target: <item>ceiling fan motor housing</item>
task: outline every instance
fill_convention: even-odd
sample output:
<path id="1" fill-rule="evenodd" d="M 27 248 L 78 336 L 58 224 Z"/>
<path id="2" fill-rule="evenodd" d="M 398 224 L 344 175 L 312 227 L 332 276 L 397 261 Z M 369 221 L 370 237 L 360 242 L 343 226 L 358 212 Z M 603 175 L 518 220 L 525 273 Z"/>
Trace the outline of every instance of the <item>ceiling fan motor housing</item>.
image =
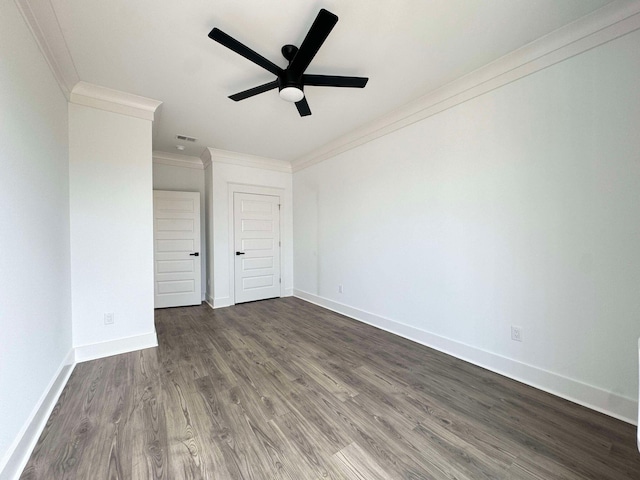
<path id="1" fill-rule="evenodd" d="M 290 102 L 298 102 L 304 98 L 302 75 L 295 75 L 287 68 L 278 75 L 278 86 L 280 98 Z M 286 45 L 282 47 L 282 55 L 288 60 L 290 65 L 298 50 L 298 48 L 293 45 Z"/>
<path id="2" fill-rule="evenodd" d="M 278 77 L 278 84 L 279 90 L 282 90 L 283 88 L 292 87 L 303 90 L 302 76 L 294 77 L 288 69 L 282 72 Z"/>

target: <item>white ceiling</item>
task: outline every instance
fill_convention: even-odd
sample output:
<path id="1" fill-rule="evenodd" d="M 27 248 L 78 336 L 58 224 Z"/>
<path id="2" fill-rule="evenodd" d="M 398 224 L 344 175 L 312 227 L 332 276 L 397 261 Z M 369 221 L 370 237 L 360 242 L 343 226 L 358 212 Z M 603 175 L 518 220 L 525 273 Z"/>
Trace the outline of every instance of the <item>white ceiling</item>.
<path id="1" fill-rule="evenodd" d="M 478 68 L 611 2 L 607 0 L 329 0 L 302 2 L 298 0 L 193 0 L 188 3 L 164 0 L 51 0 L 80 80 L 163 101 L 155 125 L 154 150 L 198 156 L 206 146 L 292 161 L 365 123 Z M 273 75 L 206 37 L 214 25 L 284 68 L 287 64 L 280 52 L 281 45 L 292 43 L 299 46 L 320 8 L 325 8 L 339 16 L 339 22 L 306 72 L 311 73 L 366 76 L 371 78 L 365 89 L 306 87 L 305 92 L 313 115 L 301 119 L 294 105 L 279 99 L 277 89 L 237 103 L 226 96 L 274 79 Z M 198 138 L 196 145 L 177 141 L 174 135 L 183 134 Z M 186 150 L 179 153 L 175 145 L 184 143 Z"/>

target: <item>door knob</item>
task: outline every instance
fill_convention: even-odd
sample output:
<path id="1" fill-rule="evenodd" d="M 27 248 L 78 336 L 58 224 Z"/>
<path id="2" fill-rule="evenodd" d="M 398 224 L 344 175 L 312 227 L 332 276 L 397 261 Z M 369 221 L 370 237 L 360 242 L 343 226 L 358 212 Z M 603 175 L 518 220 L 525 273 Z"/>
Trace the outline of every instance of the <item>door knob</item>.
<path id="1" fill-rule="evenodd" d="M 197 252 L 189 254 L 190 256 L 194 256 L 198 257 L 199 256 L 199 252 Z"/>
<path id="2" fill-rule="evenodd" d="M 237 251 L 235 252 L 236 256 L 243 255 L 245 254 L 245 252 L 241 252 Z"/>

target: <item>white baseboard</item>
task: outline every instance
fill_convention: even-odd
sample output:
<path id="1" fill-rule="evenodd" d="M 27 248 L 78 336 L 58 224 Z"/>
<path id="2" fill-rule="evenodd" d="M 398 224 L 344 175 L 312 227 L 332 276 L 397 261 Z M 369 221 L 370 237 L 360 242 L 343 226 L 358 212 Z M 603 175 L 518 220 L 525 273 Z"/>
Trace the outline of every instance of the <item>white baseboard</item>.
<path id="1" fill-rule="evenodd" d="M 594 410 L 635 425 L 637 424 L 638 402 L 634 400 L 550 371 L 487 351 L 392 320 L 306 292 L 294 289 L 294 296 L 320 306 L 437 350 L 544 391 Z"/>
<path id="2" fill-rule="evenodd" d="M 149 333 L 115 340 L 79 346 L 75 347 L 75 360 L 77 363 L 129 352 L 158 346 L 156 331 Z"/>
<path id="3" fill-rule="evenodd" d="M 213 310 L 214 306 L 213 307 L 214 302 L 213 297 L 207 293 L 205 295 L 205 300 L 204 300 Z"/>
<path id="4" fill-rule="evenodd" d="M 213 309 L 228 307 L 234 305 L 232 302 L 230 297 L 223 297 L 214 299 L 208 294 L 206 294 L 205 302 Z M 289 297 L 294 295 L 294 290 L 290 288 L 291 289 L 284 289 L 282 297 Z"/>
<path id="5" fill-rule="evenodd" d="M 227 307 L 233 305 L 233 303 L 230 297 L 221 297 L 213 299 L 213 303 L 212 308 L 217 309 L 215 308 L 220 308 Z"/>
<path id="6" fill-rule="evenodd" d="M 28 460 L 55 405 L 75 366 L 74 359 L 74 350 L 71 349 L 57 370 L 17 437 L 0 463 L 0 480 L 17 480 L 25 467 Z"/>

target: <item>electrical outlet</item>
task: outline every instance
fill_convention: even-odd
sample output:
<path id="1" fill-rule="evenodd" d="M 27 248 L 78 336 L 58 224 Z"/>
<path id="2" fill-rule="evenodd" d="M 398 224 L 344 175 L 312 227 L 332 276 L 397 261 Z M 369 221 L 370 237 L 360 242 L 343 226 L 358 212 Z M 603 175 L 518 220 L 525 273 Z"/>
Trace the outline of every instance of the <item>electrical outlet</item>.
<path id="1" fill-rule="evenodd" d="M 114 313 L 112 312 L 108 313 L 105 313 L 104 316 L 104 324 L 106 325 L 110 325 L 115 323 L 114 317 Z"/>
<path id="2" fill-rule="evenodd" d="M 511 339 L 515 341 L 522 342 L 523 340 L 523 331 L 522 327 L 512 325 L 511 328 Z"/>
<path id="3" fill-rule="evenodd" d="M 338 285 L 338 293 L 342 294 L 343 292 L 343 287 L 342 285 Z"/>

